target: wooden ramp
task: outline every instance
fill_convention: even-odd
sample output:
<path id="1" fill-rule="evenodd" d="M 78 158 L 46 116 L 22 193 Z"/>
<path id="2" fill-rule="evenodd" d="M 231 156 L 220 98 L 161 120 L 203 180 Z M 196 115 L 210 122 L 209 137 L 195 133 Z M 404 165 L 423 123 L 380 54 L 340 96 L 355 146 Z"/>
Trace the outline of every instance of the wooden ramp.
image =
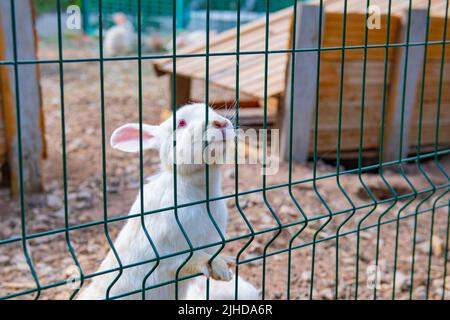
<path id="1" fill-rule="evenodd" d="M 267 104 L 271 122 L 274 122 L 276 110 L 278 106 L 280 94 L 284 93 L 285 83 L 285 73 L 288 60 L 287 52 L 268 54 L 268 73 L 265 77 L 265 38 L 266 22 L 263 18 L 242 26 L 240 32 L 240 51 L 244 53 L 240 55 L 239 74 L 240 79 L 239 84 L 240 102 L 244 101 L 241 117 L 249 123 L 256 117 L 256 122 L 262 122 L 262 114 L 257 108 L 264 105 L 265 89 L 265 83 L 267 79 Z M 218 35 L 210 40 L 209 75 L 211 90 L 225 90 L 231 98 L 229 102 L 212 97 L 210 103 L 221 105 L 225 104 L 230 105 L 234 104 L 236 87 L 236 55 L 237 49 L 236 28 Z M 197 45 L 184 48 L 177 51 L 177 55 L 185 55 L 189 54 L 198 55 L 197 57 L 177 58 L 176 70 L 177 82 L 177 105 L 181 105 L 193 100 L 190 93 L 191 81 L 196 79 L 204 82 L 206 75 L 206 45 Z M 292 9 L 286 9 L 270 15 L 268 46 L 269 51 L 286 50 L 288 46 L 290 35 Z M 166 74 L 172 75 L 173 71 L 172 58 L 155 61 L 154 67 L 159 75 Z M 204 97 L 197 95 L 197 99 L 204 101 Z M 254 110 L 244 110 L 246 106 Z"/>

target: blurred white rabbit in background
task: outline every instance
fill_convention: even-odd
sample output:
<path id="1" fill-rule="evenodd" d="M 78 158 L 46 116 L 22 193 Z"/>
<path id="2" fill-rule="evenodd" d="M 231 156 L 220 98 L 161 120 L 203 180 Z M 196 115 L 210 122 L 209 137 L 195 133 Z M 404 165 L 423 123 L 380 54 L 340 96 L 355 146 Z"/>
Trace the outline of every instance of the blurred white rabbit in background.
<path id="1" fill-rule="evenodd" d="M 133 47 L 136 43 L 136 36 L 133 24 L 128 20 L 125 14 L 121 13 L 114 13 L 113 18 L 115 25 L 110 28 L 106 32 L 104 36 L 104 52 L 106 56 L 112 57 L 126 54 L 132 51 Z"/>

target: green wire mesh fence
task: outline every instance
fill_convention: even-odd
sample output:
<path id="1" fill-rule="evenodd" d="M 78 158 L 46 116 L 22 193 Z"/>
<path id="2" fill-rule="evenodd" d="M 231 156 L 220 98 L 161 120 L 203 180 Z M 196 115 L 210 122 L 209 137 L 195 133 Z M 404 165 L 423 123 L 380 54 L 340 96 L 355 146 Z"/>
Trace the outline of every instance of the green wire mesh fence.
<path id="1" fill-rule="evenodd" d="M 144 55 L 142 49 L 143 33 L 148 10 L 170 16 L 172 36 L 175 40 L 182 18 L 179 6 L 185 6 L 189 1 L 123 1 L 119 10 L 136 16 L 138 51 L 132 56 L 106 57 L 103 49 L 104 23 L 99 24 L 98 54 L 93 58 L 65 58 L 61 1 L 56 1 L 58 16 L 58 58 L 45 60 L 19 60 L 16 1 L 10 0 L 13 60 L 0 60 L 0 67 L 11 69 L 14 75 L 20 193 L 20 235 L 0 240 L 0 247 L 17 244 L 33 283 L 32 287 L 0 293 L 0 299 L 31 297 L 38 299 L 49 291 L 70 285 L 65 277 L 48 283 L 37 271 L 39 262 L 31 255 L 30 246 L 31 241 L 63 235 L 69 257 L 75 267 L 77 287 L 70 290 L 70 299 L 77 298 L 89 281 L 107 274 L 113 275 L 104 299 L 117 299 L 138 296 L 145 299 L 149 290 L 175 284 L 174 298 L 178 298 L 178 287 L 191 278 L 201 279 L 206 288 L 204 298 L 209 298 L 211 282 L 200 274 L 182 275 L 183 268 L 198 251 L 207 248 L 213 251 L 211 262 L 231 246 L 236 263 L 233 296 L 238 299 L 239 277 L 247 266 L 252 267 L 252 279 L 258 282 L 262 299 L 332 298 L 363 299 L 396 299 L 402 290 L 403 298 L 448 299 L 448 263 L 450 219 L 450 183 L 447 165 L 443 159 L 450 154 L 449 146 L 445 145 L 447 125 L 441 118 L 448 114 L 450 103 L 445 91 L 447 28 L 449 1 L 442 1 L 443 22 L 438 39 L 430 40 L 432 1 L 422 1 L 426 19 L 425 39 L 413 42 L 413 1 L 403 1 L 406 38 L 392 44 L 391 26 L 394 8 L 399 2 L 391 0 L 383 1 L 388 13 L 381 20 L 382 43 L 371 44 L 369 28 L 363 28 L 363 43 L 353 43 L 354 31 L 346 26 L 355 17 L 348 10 L 350 1 L 341 1 L 339 20 L 342 27 L 339 47 L 326 44 L 325 12 L 328 2 L 324 0 L 310 2 L 316 5 L 318 33 L 313 46 L 299 47 L 300 2 L 289 1 L 292 22 L 289 48 L 272 50 L 270 46 L 272 11 L 285 6 L 287 2 L 269 1 L 255 1 L 257 10 L 264 13 L 263 35 L 259 35 L 264 50 L 242 51 L 241 16 L 245 1 L 204 1 L 206 39 L 204 52 L 195 54 L 179 53 L 174 40 L 171 54 Z M 140 125 L 139 190 L 143 195 L 145 182 L 142 125 L 144 117 L 144 67 L 146 62 L 163 59 L 171 59 L 173 75 L 177 75 L 177 65 L 189 58 L 204 58 L 204 101 L 212 103 L 210 88 L 212 81 L 210 63 L 216 57 L 233 60 L 235 91 L 234 124 L 237 131 L 242 113 L 240 84 L 252 75 L 241 73 L 245 58 L 263 57 L 263 75 L 262 128 L 269 129 L 271 57 L 286 54 L 290 61 L 286 70 L 285 121 L 282 130 L 287 139 L 286 175 L 275 183 L 267 173 L 268 136 L 264 132 L 262 142 L 262 175 L 259 180 L 251 176 L 259 186 L 242 189 L 241 180 L 247 169 L 236 163 L 233 167 L 233 188 L 220 197 L 210 197 L 210 165 L 205 165 L 205 199 L 181 204 L 178 198 L 176 164 L 173 169 L 173 206 L 145 211 L 142 197 L 140 213 L 113 217 L 108 214 L 107 121 L 108 106 L 105 101 L 105 67 L 114 63 L 135 62 L 138 70 L 138 116 Z M 63 180 L 63 226 L 44 231 L 27 232 L 29 209 L 26 204 L 21 147 L 23 122 L 20 97 L 21 86 L 20 69 L 30 65 L 56 65 L 58 69 L 61 123 L 61 141 Z M 73 224 L 70 219 L 65 110 L 66 84 L 65 71 L 70 64 L 97 63 L 100 89 L 101 137 L 101 152 L 103 217 L 98 220 Z M 159 252 L 146 228 L 145 218 L 157 214 L 172 214 L 180 230 L 184 230 L 179 215 L 181 210 L 196 205 L 204 207 L 222 240 L 197 248 L 186 233 L 186 249 L 179 252 Z M 413 151 L 405 150 L 409 144 L 405 139 L 406 122 L 409 84 L 408 67 L 400 69 L 398 121 L 395 126 L 399 131 L 395 158 L 386 159 L 386 129 L 388 122 L 388 107 L 394 84 L 389 81 L 393 49 L 405 52 L 396 63 L 407 67 L 418 47 L 422 51 L 423 61 L 417 68 L 418 82 L 413 85 L 417 90 L 418 108 L 415 136 L 411 136 Z M 313 87 L 310 158 L 309 175 L 298 178 L 298 167 L 294 161 L 296 157 L 296 130 L 300 130 L 294 115 L 302 110 L 296 107 L 296 67 L 308 53 L 315 56 Z M 339 63 L 336 73 L 339 79 L 337 99 L 334 103 L 337 115 L 333 171 L 323 172 L 319 145 L 321 108 L 321 77 L 326 77 L 321 69 L 328 53 L 337 55 Z M 116 267 L 96 272 L 86 272 L 81 261 L 82 255 L 74 240 L 75 232 L 97 226 L 101 227 L 112 255 L 117 262 Z M 148 260 L 129 263 L 123 262 L 115 244 L 109 226 L 135 218 L 139 219 L 149 248 L 156 256 Z M 372 94 L 369 90 L 372 78 L 367 76 L 371 52 L 381 53 L 378 68 L 383 80 L 377 92 L 381 97 L 378 116 L 368 122 L 379 122 L 378 132 L 372 134 L 380 138 L 374 162 L 365 163 L 365 145 L 366 105 Z M 210 51 L 210 11 L 224 8 L 235 12 L 236 22 L 235 51 Z M 346 65 L 353 52 L 359 52 L 360 94 L 359 113 L 345 113 L 345 83 L 349 70 Z M 422 141 L 426 124 L 423 119 L 431 100 L 426 90 L 429 52 L 439 47 L 438 68 L 434 70 L 436 77 L 436 93 L 431 133 L 432 143 L 425 146 Z M 241 224 L 238 232 L 230 236 L 221 233 L 214 219 L 211 204 L 222 200 L 230 200 Z M 344 117 L 351 117 L 357 124 L 357 150 L 353 154 L 354 168 L 344 168 Z M 113 295 L 111 290 L 128 269 L 147 267 L 140 289 Z M 147 282 L 164 262 L 173 257 L 184 257 L 170 281 L 147 286 Z M 115 1 L 86 1 L 101 23 L 110 14 Z M 177 111 L 178 77 L 172 76 L 171 109 Z M 249 196 L 259 197 L 261 206 L 256 216 L 249 216 Z M 373 1 L 364 2 L 364 21 L 370 18 Z M 273 192 L 282 191 L 283 205 L 274 205 Z M 263 215 L 268 216 L 272 223 L 260 224 Z M 359 197 L 349 191 L 349 185 L 358 189 Z M 281 209 L 288 204 L 293 208 L 289 213 Z M 323 285 L 332 289 L 320 292 L 316 290 Z M 391 283 L 387 287 L 381 280 L 387 277 Z M 376 183 L 367 183 L 369 176 L 376 178 Z M 389 260 L 389 268 L 382 270 L 385 260 Z M 236 160 L 240 151 L 235 140 Z M 177 119 L 173 116 L 173 128 L 177 127 Z M 337 190 L 331 198 L 329 188 Z M 342 282 L 350 282 L 351 286 L 342 286 Z M 274 296 L 274 289 L 282 293 Z M 325 281 L 325 274 L 332 274 Z M 315 198 L 309 203 L 306 198 Z"/>

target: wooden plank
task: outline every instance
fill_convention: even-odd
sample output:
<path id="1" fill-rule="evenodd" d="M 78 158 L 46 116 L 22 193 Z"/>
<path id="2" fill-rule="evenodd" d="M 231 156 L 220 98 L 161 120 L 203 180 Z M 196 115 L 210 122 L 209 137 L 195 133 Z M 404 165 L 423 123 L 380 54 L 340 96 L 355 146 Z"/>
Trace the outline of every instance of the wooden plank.
<path id="1" fill-rule="evenodd" d="M 217 46 L 222 45 L 227 42 L 231 43 L 231 48 L 228 44 L 228 52 L 235 52 L 236 39 L 236 29 L 232 29 L 227 31 L 226 31 L 215 37 L 210 42 L 210 52 L 213 52 Z M 253 32 L 263 29 L 265 26 L 265 19 L 259 19 L 241 27 L 241 40 L 247 35 L 253 35 Z M 271 25 L 279 23 L 288 22 L 292 10 L 291 8 L 286 8 L 288 9 L 281 10 L 271 15 L 270 21 Z M 182 54 L 205 53 L 205 44 L 195 45 L 189 46 L 177 51 L 177 54 L 184 55 Z M 172 58 L 168 58 L 164 59 L 159 59 L 152 62 L 155 69 L 159 74 L 168 72 L 165 69 L 165 65 L 171 62 Z M 243 45 L 246 42 L 242 41 Z M 257 35 L 260 32 L 256 32 Z"/>
<path id="2" fill-rule="evenodd" d="M 239 113 L 239 128 L 250 126 L 248 127 L 255 127 L 262 126 L 264 118 L 264 109 L 259 107 L 254 108 L 240 108 Z M 276 120 L 276 112 L 268 110 L 267 115 L 267 125 L 270 126 L 274 124 Z M 219 109 L 215 111 L 224 116 L 230 115 L 230 112 L 224 109 Z M 231 111 L 231 115 L 235 114 Z"/>
<path id="3" fill-rule="evenodd" d="M 346 30 L 346 46 L 364 46 L 364 41 L 366 26 L 366 16 L 365 12 L 357 13 L 347 13 Z M 323 48 L 336 48 L 342 46 L 343 22 L 343 13 L 339 12 L 327 13 L 326 22 L 326 27 L 324 31 Z M 386 43 L 387 16 L 383 15 L 380 17 L 381 23 L 381 29 L 368 30 L 368 45 L 382 45 Z M 400 18 L 391 14 L 390 36 L 389 43 L 397 43 L 397 36 L 398 26 L 400 22 Z M 369 48 L 367 51 L 367 59 L 384 61 L 385 57 L 385 52 L 384 48 Z M 348 49 L 346 52 L 346 60 L 362 60 L 363 56 L 363 49 Z M 328 50 L 323 52 L 322 59 L 327 60 L 341 60 L 341 50 Z M 389 49 L 390 58 L 393 56 L 394 47 Z"/>
<path id="4" fill-rule="evenodd" d="M 409 151 L 410 133 L 412 121 L 412 117 L 417 95 L 417 85 L 421 72 L 424 61 L 424 49 L 420 46 L 413 46 L 411 47 L 401 47 L 395 64 L 396 68 L 394 75 L 393 90 L 391 94 L 386 122 L 386 144 L 384 147 L 383 157 L 384 161 L 392 161 L 402 157 L 406 157 Z M 427 11 L 423 9 L 411 9 L 410 34 L 410 43 L 424 41 L 427 18 Z M 401 34 L 402 42 L 406 42 L 407 38 L 408 27 L 407 14 L 405 13 L 402 23 Z M 401 124 L 403 121 L 403 132 L 401 132 Z M 403 143 L 403 149 L 399 149 Z M 404 116 L 402 119 L 402 112 Z"/>
<path id="5" fill-rule="evenodd" d="M 18 70 L 20 94 L 19 95 L 21 115 L 22 135 L 21 143 L 23 164 L 22 168 L 24 187 L 24 192 L 38 192 L 42 190 L 41 158 L 44 153 L 43 135 L 43 122 L 41 110 L 41 96 L 38 78 L 38 69 L 36 65 L 19 65 Z M 11 66 L 1 66 L 0 71 L 1 92 L 3 99 L 3 112 L 6 129 L 6 134 L 8 153 L 8 161 L 11 179 L 11 187 L 14 195 L 19 195 L 19 179 L 18 150 L 16 120 L 16 111 L 15 72 Z M 17 20 L 21 22 L 17 24 L 17 44 L 18 60 L 36 60 L 36 42 L 34 28 L 33 5 L 30 0 L 15 1 Z M 2 60 L 13 60 L 11 24 L 11 10 L 9 1 L 0 1 L 0 8 L 0 55 Z"/>
<path id="6" fill-rule="evenodd" d="M 335 129 L 327 130 L 320 125 L 318 127 L 317 148 L 318 152 L 322 153 L 325 152 L 329 152 L 336 153 L 337 149 L 337 132 Z M 345 128 L 341 130 L 341 151 L 343 152 L 359 150 L 358 149 L 360 137 L 360 133 L 358 129 L 350 128 Z M 374 149 L 378 147 L 379 143 L 379 130 L 372 128 L 364 128 L 363 149 Z M 314 139 L 310 139 L 309 146 L 309 153 L 312 154 L 314 150 Z"/>
<path id="7" fill-rule="evenodd" d="M 172 74 L 169 78 L 170 86 L 171 90 L 169 110 L 170 108 L 171 110 L 174 102 L 173 99 L 174 95 L 172 94 L 175 89 L 175 104 L 177 108 L 181 107 L 189 103 L 190 102 L 191 80 L 190 78 L 186 77 L 180 75 L 176 76 L 176 88 L 173 88 L 173 76 Z"/>
<path id="8" fill-rule="evenodd" d="M 316 85 L 315 81 L 317 74 L 318 52 L 295 52 L 294 85 L 291 92 L 291 60 L 286 79 L 286 93 L 282 118 L 281 151 L 284 159 L 289 161 L 290 155 L 290 124 L 291 118 L 293 119 L 292 138 L 292 160 L 302 163 L 307 162 L 313 107 L 314 109 L 316 94 Z M 296 27 L 296 43 L 297 49 L 312 48 L 317 47 L 319 35 L 322 30 L 319 29 L 319 22 L 321 11 L 319 6 L 313 4 L 303 3 L 298 8 Z M 293 95 L 293 114 L 291 114 L 291 95 Z"/>

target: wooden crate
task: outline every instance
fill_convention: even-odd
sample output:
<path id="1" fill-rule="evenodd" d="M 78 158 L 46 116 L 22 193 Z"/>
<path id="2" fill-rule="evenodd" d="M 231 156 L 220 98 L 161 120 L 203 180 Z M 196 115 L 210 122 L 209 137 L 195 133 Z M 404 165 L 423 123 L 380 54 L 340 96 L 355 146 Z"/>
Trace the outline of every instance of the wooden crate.
<path id="1" fill-rule="evenodd" d="M 342 50 L 327 50 L 331 48 L 357 46 L 361 47 L 365 44 L 366 14 L 365 1 L 348 1 L 347 7 L 345 43 L 343 37 L 344 28 L 343 11 L 344 1 L 325 1 L 325 8 L 322 46 L 324 50 L 321 54 L 321 63 L 319 87 L 318 123 L 317 151 L 323 155 L 335 155 L 338 141 L 339 107 L 342 106 L 341 127 L 341 152 L 353 152 L 358 150 L 360 139 L 360 117 L 364 103 L 363 144 L 363 150 L 374 150 L 379 147 L 380 128 L 384 83 L 384 62 L 388 63 L 388 75 L 386 85 L 386 91 L 390 89 L 391 81 L 392 63 L 395 56 L 394 48 L 389 48 L 387 57 L 385 48 L 367 48 L 365 98 L 362 102 L 363 88 L 363 67 L 364 49 L 350 49 L 344 51 L 344 61 L 342 57 Z M 381 11 L 381 29 L 368 30 L 367 41 L 368 46 L 385 44 L 387 36 L 387 8 L 382 6 L 386 1 L 375 1 L 371 4 L 380 5 Z M 400 20 L 399 17 L 394 15 L 390 22 L 390 43 L 396 43 Z M 314 138 L 309 140 L 309 154 L 314 151 Z M 310 138 L 314 135 L 315 125 L 311 125 Z M 343 74 L 343 81 L 341 82 L 342 64 L 344 65 Z M 315 113 L 315 107 L 312 114 L 312 121 L 314 121 Z M 341 87 L 342 86 L 342 101 L 340 101 Z"/>
<path id="2" fill-rule="evenodd" d="M 439 125 L 439 135 L 438 146 L 447 148 L 450 144 L 450 101 L 446 92 L 449 88 L 448 66 L 449 58 L 448 47 L 443 62 L 443 81 L 440 83 L 440 73 L 442 53 L 442 44 L 434 44 L 415 46 L 410 47 L 408 53 L 409 59 L 407 68 L 406 85 L 404 81 L 404 75 L 406 48 L 400 47 L 396 49 L 396 69 L 393 76 L 396 85 L 390 93 L 389 110 L 386 137 L 386 147 L 383 155 L 385 160 L 392 160 L 397 159 L 400 153 L 405 157 L 411 152 L 415 152 L 419 140 L 423 151 L 436 142 L 437 117 L 436 113 L 438 104 L 439 88 L 442 87 L 441 106 Z M 411 16 L 410 42 L 424 44 L 426 39 L 430 42 L 442 42 L 444 38 L 445 11 L 446 1 L 442 0 L 431 1 L 430 14 L 428 18 L 428 0 L 415 0 L 412 7 L 414 11 Z M 402 16 L 402 28 L 399 33 L 400 42 L 406 42 L 408 7 L 409 9 L 409 1 L 400 1 L 395 8 L 395 14 Z M 403 137 L 399 133 L 401 109 L 404 108 L 403 125 L 404 123 Z M 419 138 L 420 109 L 423 105 L 422 111 L 420 136 Z M 404 86 L 407 98 L 403 102 L 402 93 Z M 429 26 L 428 40 L 426 38 L 427 22 Z M 403 150 L 399 150 L 400 141 L 403 141 Z M 450 38 L 447 34 L 446 41 Z"/>

